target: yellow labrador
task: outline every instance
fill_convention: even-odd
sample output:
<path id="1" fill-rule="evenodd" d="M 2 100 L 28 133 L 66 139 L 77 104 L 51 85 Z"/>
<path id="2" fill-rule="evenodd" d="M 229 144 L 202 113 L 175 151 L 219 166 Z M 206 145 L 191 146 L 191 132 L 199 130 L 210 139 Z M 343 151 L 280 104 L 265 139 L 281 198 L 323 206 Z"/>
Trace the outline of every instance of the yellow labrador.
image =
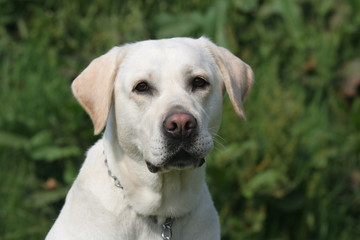
<path id="1" fill-rule="evenodd" d="M 102 138 L 87 152 L 87 156 L 78 176 L 68 194 L 64 207 L 46 239 L 78 239 L 144 239 L 203 240 L 220 239 L 219 220 L 205 181 L 205 157 L 213 148 L 213 137 L 220 125 L 224 90 L 227 91 L 236 112 L 240 117 L 245 118 L 242 103 L 253 82 L 253 73 L 250 67 L 227 50 L 217 46 L 207 39 L 175 38 L 171 39 L 145 41 L 113 48 L 107 53 L 92 61 L 88 67 L 73 81 L 72 88 L 74 95 L 90 116 L 94 126 L 95 134 L 99 134 L 105 126 L 105 132 Z"/>

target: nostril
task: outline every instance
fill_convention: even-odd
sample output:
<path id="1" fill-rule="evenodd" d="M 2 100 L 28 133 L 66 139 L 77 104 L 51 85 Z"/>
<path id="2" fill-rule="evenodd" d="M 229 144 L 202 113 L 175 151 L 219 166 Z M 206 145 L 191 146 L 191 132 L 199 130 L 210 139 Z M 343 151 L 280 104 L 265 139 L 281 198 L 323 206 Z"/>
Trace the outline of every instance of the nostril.
<path id="1" fill-rule="evenodd" d="M 175 122 L 171 122 L 166 126 L 167 130 L 172 131 L 176 130 L 178 127 L 177 123 Z"/>
<path id="2" fill-rule="evenodd" d="M 163 123 L 164 129 L 169 132 L 171 132 L 175 131 L 179 128 L 179 124 L 177 119 L 176 116 L 175 116 L 172 115 L 165 119 L 165 121 Z"/>
<path id="3" fill-rule="evenodd" d="M 185 130 L 190 130 L 195 128 L 196 126 L 196 121 L 193 121 L 192 119 L 188 121 L 185 123 Z"/>

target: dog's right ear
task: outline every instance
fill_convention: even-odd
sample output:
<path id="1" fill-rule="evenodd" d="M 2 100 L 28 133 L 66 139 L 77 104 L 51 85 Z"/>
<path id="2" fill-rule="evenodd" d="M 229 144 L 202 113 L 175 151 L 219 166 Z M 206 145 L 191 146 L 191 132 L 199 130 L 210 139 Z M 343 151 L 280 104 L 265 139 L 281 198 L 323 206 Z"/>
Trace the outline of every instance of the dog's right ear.
<path id="1" fill-rule="evenodd" d="M 103 129 L 107 120 L 112 99 L 115 77 L 116 77 L 121 60 L 125 54 L 125 47 L 114 47 L 107 53 L 93 60 L 73 82 L 71 87 L 74 95 L 80 104 L 86 111 L 89 115 L 93 123 L 95 135 L 100 133 Z"/>

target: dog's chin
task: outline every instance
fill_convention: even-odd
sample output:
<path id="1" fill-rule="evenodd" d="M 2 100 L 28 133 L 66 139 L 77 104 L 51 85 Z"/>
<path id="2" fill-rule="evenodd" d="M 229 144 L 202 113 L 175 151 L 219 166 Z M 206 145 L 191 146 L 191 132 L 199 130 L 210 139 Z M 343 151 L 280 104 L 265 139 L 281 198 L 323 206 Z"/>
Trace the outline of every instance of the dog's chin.
<path id="1" fill-rule="evenodd" d="M 162 165 L 158 166 L 157 166 L 153 164 L 146 160 L 146 164 L 149 171 L 153 173 L 163 172 L 167 172 L 173 170 L 181 170 L 200 167 L 205 163 L 205 159 L 202 157 L 196 157 L 186 151 L 182 149 L 181 150 L 172 156 L 169 157 Z"/>

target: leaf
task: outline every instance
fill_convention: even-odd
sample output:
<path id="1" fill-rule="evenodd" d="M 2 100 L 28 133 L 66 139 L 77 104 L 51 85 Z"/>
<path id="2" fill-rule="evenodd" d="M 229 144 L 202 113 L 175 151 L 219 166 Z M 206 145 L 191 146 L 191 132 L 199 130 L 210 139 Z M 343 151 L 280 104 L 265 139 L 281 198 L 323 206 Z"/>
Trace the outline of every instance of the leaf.
<path id="1" fill-rule="evenodd" d="M 234 3 L 235 7 L 245 12 L 249 12 L 253 11 L 257 8 L 259 4 L 257 3 L 260 1 L 256 0 L 250 0 L 252 1 L 246 0 L 234 0 Z"/>
<path id="2" fill-rule="evenodd" d="M 303 208 L 306 203 L 306 197 L 303 195 L 298 193 L 294 193 L 288 195 L 283 198 L 279 199 L 273 199 L 273 201 L 271 201 L 271 204 L 281 211 L 289 212 L 293 212 Z"/>
<path id="3" fill-rule="evenodd" d="M 44 146 L 45 145 L 49 145 L 49 144 L 53 138 L 52 139 L 52 135 L 50 131 L 41 131 L 39 132 L 33 136 L 32 137 L 30 140 L 31 146 L 31 148 Z"/>
<path id="4" fill-rule="evenodd" d="M 64 187 L 63 188 L 59 188 L 55 190 L 47 191 L 41 191 L 31 194 L 26 202 L 30 205 L 36 208 L 40 208 L 64 199 L 68 191 L 68 188 Z"/>
<path id="5" fill-rule="evenodd" d="M 359 130 L 360 128 L 360 98 L 359 98 L 355 100 L 352 107 L 351 116 L 350 114 L 351 120 L 354 126 L 356 126 Z"/>
<path id="6" fill-rule="evenodd" d="M 202 26 L 203 22 L 203 16 L 198 12 L 195 12 L 187 14 L 185 13 L 183 14 L 173 15 L 166 13 L 162 13 L 156 18 L 156 22 L 158 26 L 158 30 L 156 32 L 156 36 L 159 38 L 164 38 L 180 36 L 191 36 L 195 31 L 197 29 Z"/>
<path id="7" fill-rule="evenodd" d="M 11 148 L 18 149 L 22 149 L 26 148 L 29 144 L 29 139 L 20 135 L 15 134 L 7 132 L 0 132 L 0 146 L 10 147 Z"/>
<path id="8" fill-rule="evenodd" d="M 80 154 L 80 150 L 78 147 L 70 146 L 66 147 L 50 146 L 46 146 L 41 148 L 35 150 L 35 149 L 31 152 L 30 153 L 33 159 L 36 160 L 45 160 L 50 162 L 53 161 L 66 158 L 69 157 L 76 156 Z"/>
<path id="9" fill-rule="evenodd" d="M 281 185 L 285 183 L 286 183 L 287 179 L 285 175 L 279 171 L 274 169 L 270 169 L 265 171 L 257 173 L 253 178 L 252 177 L 248 183 L 244 184 L 243 191 L 243 193 L 248 199 L 256 194 L 264 194 L 272 196 L 281 195 L 281 191 L 278 191 L 281 189 Z"/>
<path id="10" fill-rule="evenodd" d="M 72 184 L 78 173 L 78 168 L 75 167 L 73 162 L 71 161 L 66 161 L 65 166 L 64 177 L 64 181 L 68 184 Z"/>
<path id="11" fill-rule="evenodd" d="M 240 144 L 236 143 L 230 144 L 223 149 L 217 153 L 215 160 L 214 158 L 215 163 L 219 166 L 223 166 L 225 164 L 230 161 L 236 161 L 237 159 L 241 159 L 247 152 L 256 150 L 258 147 L 257 141 L 250 140 Z"/>

